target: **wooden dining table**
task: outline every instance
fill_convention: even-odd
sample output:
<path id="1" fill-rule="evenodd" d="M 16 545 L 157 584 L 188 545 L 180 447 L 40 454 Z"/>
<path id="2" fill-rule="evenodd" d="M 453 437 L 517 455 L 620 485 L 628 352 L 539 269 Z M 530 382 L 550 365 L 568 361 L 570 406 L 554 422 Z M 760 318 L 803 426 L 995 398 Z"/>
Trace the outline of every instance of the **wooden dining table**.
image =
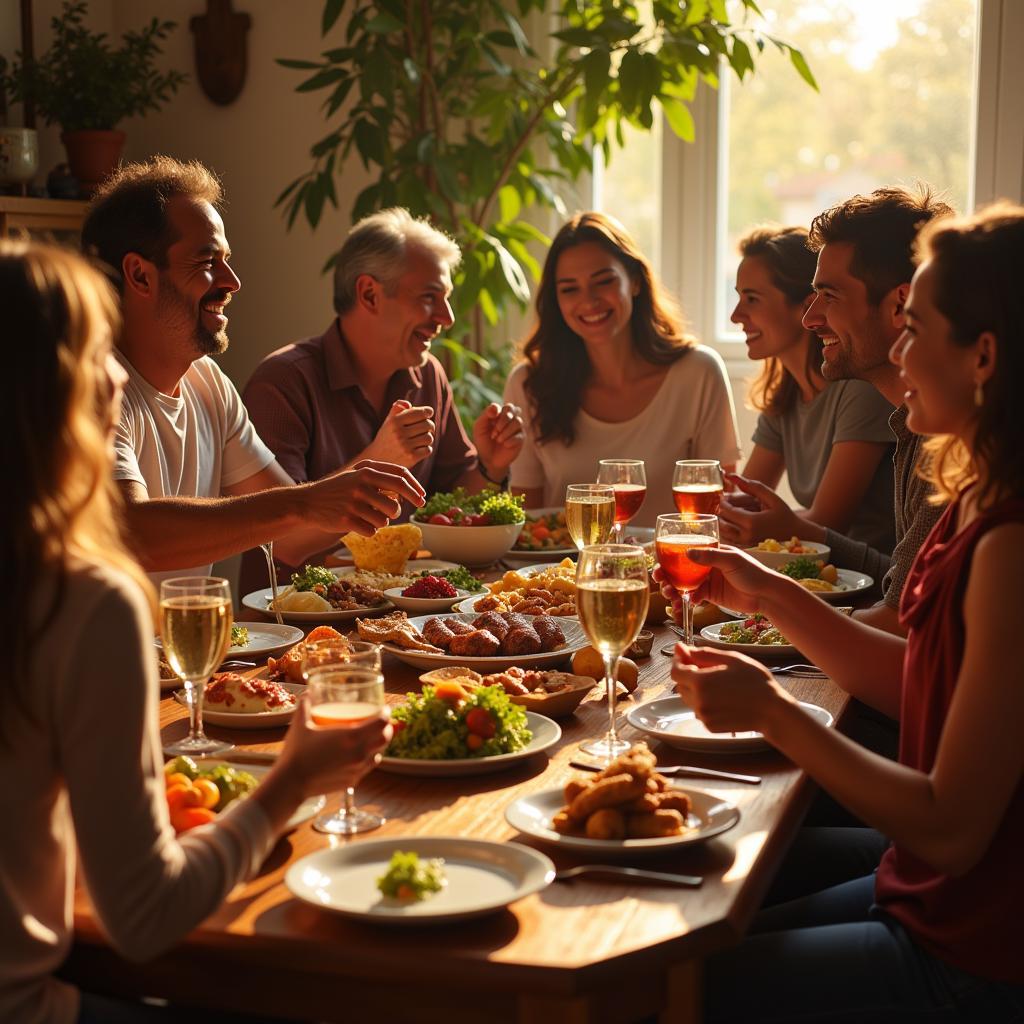
<path id="1" fill-rule="evenodd" d="M 505 808 L 520 796 L 562 785 L 578 772 L 569 765 L 581 741 L 604 732 L 608 716 L 602 688 L 596 687 L 572 717 L 561 720 L 562 736 L 557 746 L 500 773 L 449 778 L 413 777 L 374 770 L 358 785 L 357 803 L 388 818 L 381 829 L 348 839 L 328 838 L 306 822 L 282 837 L 256 877 L 233 890 L 220 908 L 162 957 L 141 965 L 118 957 L 106 941 L 84 888 L 76 894 L 75 943 L 64 976 L 86 982 L 93 991 L 170 998 L 181 1003 L 316 1021 L 560 1024 L 625 1024 L 650 1018 L 680 1024 L 699 1021 L 702 958 L 739 940 L 746 931 L 815 791 L 812 781 L 782 755 L 771 751 L 727 755 L 687 752 L 652 742 L 660 763 L 703 766 L 762 776 L 760 786 L 679 776 L 678 783 L 733 803 L 741 810 L 738 824 L 717 838 L 618 863 L 703 877 L 699 889 L 593 878 L 553 884 L 487 917 L 435 926 L 391 927 L 349 919 L 294 898 L 283 882 L 287 868 L 306 855 L 335 844 L 407 836 L 461 837 L 528 844 L 548 854 L 559 868 L 595 861 L 593 854 L 579 854 L 518 834 L 505 820 Z M 621 732 L 629 741 L 644 738 L 624 720 L 630 708 L 671 692 L 670 661 L 659 649 L 675 637 L 657 624 L 652 656 L 640 661 L 639 689 L 618 702 Z M 847 705 L 847 695 L 828 679 L 783 677 L 779 681 L 799 699 L 825 707 L 839 722 Z M 209 735 L 230 740 L 244 751 L 272 752 L 281 745 L 284 730 L 246 731 L 207 726 Z M 418 671 L 385 654 L 384 673 L 390 701 L 419 688 Z M 186 734 L 186 710 L 169 696 L 160 703 L 161 726 L 165 742 Z M 340 794 L 329 794 L 329 806 L 337 806 Z"/>

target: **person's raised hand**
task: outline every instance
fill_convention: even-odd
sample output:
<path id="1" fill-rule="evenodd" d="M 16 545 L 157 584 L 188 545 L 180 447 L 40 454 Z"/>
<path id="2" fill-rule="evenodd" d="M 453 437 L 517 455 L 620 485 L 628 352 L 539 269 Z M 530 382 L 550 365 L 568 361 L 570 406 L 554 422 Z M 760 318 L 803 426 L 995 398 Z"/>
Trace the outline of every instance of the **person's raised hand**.
<path id="1" fill-rule="evenodd" d="M 497 481 L 504 477 L 509 467 L 521 450 L 525 435 L 525 428 L 520 407 L 507 403 L 500 406 L 496 403 L 491 403 L 483 411 L 473 425 L 473 440 L 477 450 L 479 459 L 488 477 Z"/>
<path id="2" fill-rule="evenodd" d="M 436 426 L 433 419 L 434 411 L 430 406 L 412 406 L 407 400 L 397 400 L 393 404 L 385 420 L 377 432 L 373 440 L 363 453 L 366 459 L 410 467 L 426 458 L 433 450 Z"/>
<path id="3" fill-rule="evenodd" d="M 721 539 L 740 547 L 749 547 L 766 538 L 786 539 L 806 533 L 806 521 L 797 515 L 772 489 L 757 481 L 747 479 L 737 474 L 727 474 L 725 479 L 745 497 L 736 500 L 723 496 L 719 512 Z"/>
<path id="4" fill-rule="evenodd" d="M 766 667 L 742 654 L 687 646 L 679 642 L 675 649 L 671 674 L 677 692 L 711 732 L 745 731 L 750 730 L 763 731 L 770 706 L 776 700 L 794 700 L 776 682 Z"/>
<path id="5" fill-rule="evenodd" d="M 424 504 L 425 490 L 406 467 L 369 460 L 362 460 L 349 469 L 339 471 L 310 484 L 297 485 L 296 489 L 302 497 L 302 513 L 311 524 L 325 530 L 341 534 L 351 531 L 368 536 L 401 513 L 400 499 L 405 499 L 418 508 Z"/>

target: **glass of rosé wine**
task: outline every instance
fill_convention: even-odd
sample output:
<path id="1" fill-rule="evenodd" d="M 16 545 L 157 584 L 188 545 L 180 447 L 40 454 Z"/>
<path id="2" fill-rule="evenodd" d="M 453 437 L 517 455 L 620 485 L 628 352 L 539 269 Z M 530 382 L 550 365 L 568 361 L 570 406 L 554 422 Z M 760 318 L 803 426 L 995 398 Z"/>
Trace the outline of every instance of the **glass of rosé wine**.
<path id="1" fill-rule="evenodd" d="M 612 485 L 615 500 L 614 537 L 617 542 L 621 542 L 625 525 L 629 523 L 637 513 L 644 502 L 647 488 L 644 462 L 640 460 L 626 459 L 601 459 L 599 463 L 597 483 Z"/>
<path id="2" fill-rule="evenodd" d="M 680 460 L 675 463 L 673 479 L 673 498 L 677 511 L 681 514 L 699 514 L 718 515 L 723 489 L 723 479 L 719 462 L 714 460 Z"/>
<path id="3" fill-rule="evenodd" d="M 308 682 L 310 716 L 314 724 L 321 728 L 349 728 L 356 727 L 376 718 L 384 704 L 384 679 L 379 667 L 380 652 L 376 652 L 377 666 L 364 660 L 348 661 L 326 661 L 310 664 L 304 663 L 304 674 Z M 318 831 L 334 835 L 351 835 L 375 829 L 384 823 L 384 817 L 355 808 L 354 786 L 345 789 L 343 807 L 332 814 L 325 814 L 314 820 L 313 826 Z"/>
<path id="4" fill-rule="evenodd" d="M 657 519 L 655 542 L 657 561 L 666 579 L 681 595 L 684 610 L 683 639 L 687 645 L 693 645 L 693 613 L 691 595 L 709 575 L 710 568 L 696 563 L 689 558 L 689 551 L 698 547 L 717 547 L 719 542 L 719 521 L 717 516 L 708 514 L 684 513 L 659 515 Z"/>

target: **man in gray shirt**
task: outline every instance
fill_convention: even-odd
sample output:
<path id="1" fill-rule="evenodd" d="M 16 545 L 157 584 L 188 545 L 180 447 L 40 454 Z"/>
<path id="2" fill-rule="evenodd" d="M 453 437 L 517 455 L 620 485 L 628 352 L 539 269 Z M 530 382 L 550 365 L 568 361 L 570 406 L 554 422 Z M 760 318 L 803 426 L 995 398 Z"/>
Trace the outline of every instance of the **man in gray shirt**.
<path id="1" fill-rule="evenodd" d="M 943 509 L 931 501 L 931 488 L 916 474 L 922 439 L 908 431 L 899 370 L 889 359 L 889 351 L 904 329 L 904 307 L 914 269 L 914 242 L 921 225 L 953 211 L 924 188 L 915 194 L 900 188 L 883 188 L 865 196 L 858 195 L 819 214 L 811 224 L 808 243 L 819 254 L 813 286 L 816 296 L 804 316 L 804 326 L 818 334 L 824 342 L 822 372 L 827 380 L 861 379 L 871 384 L 896 407 L 889 420 L 895 438 L 894 473 L 896 545 L 891 556 L 800 517 L 769 488 L 735 475 L 729 479 L 747 498 L 722 501 L 722 539 L 745 547 L 766 536 L 783 537 L 796 536 L 829 544 L 835 563 L 878 577 L 884 573 L 882 602 L 855 613 L 862 621 L 894 633 L 903 632 L 897 619 L 900 596 L 914 556 Z"/>

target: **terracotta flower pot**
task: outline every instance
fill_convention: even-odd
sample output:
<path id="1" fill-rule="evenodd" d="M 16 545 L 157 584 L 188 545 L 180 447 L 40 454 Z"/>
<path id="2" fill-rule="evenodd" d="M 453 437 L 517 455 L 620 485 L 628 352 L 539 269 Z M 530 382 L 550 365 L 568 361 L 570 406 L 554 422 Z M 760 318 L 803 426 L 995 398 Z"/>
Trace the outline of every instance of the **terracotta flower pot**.
<path id="1" fill-rule="evenodd" d="M 90 197 L 100 182 L 118 166 L 126 138 L 125 133 L 115 130 L 79 130 L 62 132 L 61 138 L 66 148 L 71 173 L 80 181 L 82 194 Z"/>

